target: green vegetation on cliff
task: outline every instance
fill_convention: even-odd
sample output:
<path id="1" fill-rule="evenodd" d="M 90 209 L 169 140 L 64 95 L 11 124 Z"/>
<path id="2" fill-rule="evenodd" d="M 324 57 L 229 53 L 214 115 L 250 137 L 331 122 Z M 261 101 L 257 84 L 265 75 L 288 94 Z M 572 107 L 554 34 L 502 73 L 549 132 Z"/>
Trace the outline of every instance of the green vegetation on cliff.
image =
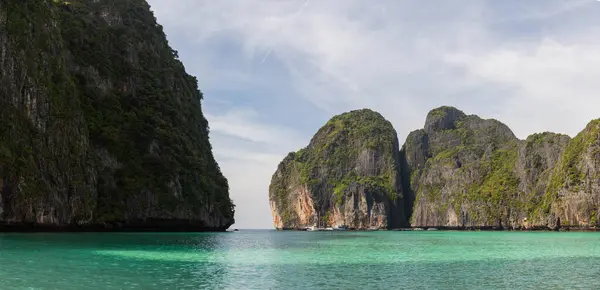
<path id="1" fill-rule="evenodd" d="M 50 24 L 55 23 L 58 12 L 48 1 L 15 1 L 1 0 L 0 5 L 0 27 L 6 28 L 0 31 L 0 65 L 3 71 L 0 81 L 0 145 L 0 211 L 6 217 L 23 219 L 31 221 L 36 219 L 36 215 L 43 215 L 65 203 L 70 205 L 70 209 L 62 209 L 75 221 L 87 221 L 93 217 L 86 209 L 93 205 L 93 195 L 86 183 L 91 181 L 86 168 L 93 161 L 87 154 L 84 120 L 80 110 L 80 100 L 72 77 L 69 73 L 65 55 L 60 53 L 64 48 L 59 30 Z M 64 223 L 65 217 L 52 217 Z M 67 201 L 66 195 L 78 197 Z M 64 196 L 56 196 L 55 192 L 64 192 Z"/>
<path id="2" fill-rule="evenodd" d="M 119 199 L 127 199 L 127 195 L 146 190 L 168 193 L 171 180 L 180 179 L 183 197 L 192 204 L 216 204 L 225 216 L 233 217 L 232 204 L 228 197 L 228 185 L 212 156 L 208 135 L 208 123 L 201 113 L 200 102 L 202 94 L 197 88 L 197 79 L 187 74 L 175 51 L 170 48 L 160 25 L 156 21 L 147 3 L 142 0 L 131 1 L 112 1 L 108 9 L 106 1 L 88 1 L 83 5 L 70 9 L 63 9 L 61 26 L 64 39 L 78 66 L 84 68 L 94 68 L 98 71 L 93 80 L 83 71 L 75 73 L 78 87 L 87 94 L 83 101 L 91 137 L 93 142 L 105 148 L 124 165 L 115 172 L 120 189 L 101 200 L 104 204 L 100 206 L 107 209 L 123 207 Z M 166 212 L 176 211 L 179 198 L 170 194 L 159 194 L 159 202 Z M 85 16 L 94 11 L 105 12 L 104 19 L 91 20 Z"/>
<path id="3" fill-rule="evenodd" d="M 579 186 L 582 184 L 586 174 L 581 169 L 581 162 L 584 156 L 583 153 L 594 145 L 598 145 L 600 134 L 600 119 L 591 121 L 586 127 L 585 130 L 578 134 L 567 146 L 558 165 L 555 170 L 550 184 L 547 191 L 551 194 L 556 194 L 559 188 L 562 187 L 572 188 L 576 191 L 580 190 Z M 591 153 L 598 153 L 600 150 L 598 146 L 594 146 L 596 151 Z"/>
<path id="4" fill-rule="evenodd" d="M 573 192 L 577 192 L 582 191 L 592 193 L 591 182 L 588 181 L 586 186 L 586 179 L 600 179 L 600 176 L 587 176 L 589 173 L 583 160 L 586 156 L 590 156 L 596 159 L 600 156 L 600 118 L 590 122 L 582 132 L 581 132 L 568 143 L 557 165 L 554 169 L 551 176 L 551 180 L 548 185 L 538 213 L 541 215 L 550 213 L 552 204 L 555 203 L 559 195 L 559 191 L 562 189 Z M 595 212 L 590 212 L 590 219 L 595 220 Z"/>
<path id="5" fill-rule="evenodd" d="M 453 107 L 445 106 L 431 110 L 426 119 L 424 128 L 410 133 L 397 158 L 388 149 L 395 146 L 394 128 L 388 123 L 376 121 L 380 115 L 368 110 L 355 111 L 334 117 L 314 136 L 309 146 L 289 156 L 283 162 L 293 168 L 292 173 L 312 193 L 332 191 L 331 200 L 318 194 L 313 196 L 315 208 L 328 208 L 321 216 L 328 219 L 332 214 L 327 205 L 332 199 L 336 205 L 344 204 L 349 189 L 358 184 L 381 189 L 390 194 L 398 183 L 397 177 L 401 177 L 400 200 L 388 195 L 389 200 L 404 203 L 395 205 L 404 208 L 405 218 L 414 226 L 481 227 L 527 228 L 532 227 L 556 228 L 562 226 L 588 227 L 599 225 L 600 208 L 600 119 L 590 122 L 585 130 L 572 139 L 565 135 L 547 132 L 531 135 L 525 140 L 519 140 L 505 124 L 493 119 L 482 119 L 475 115 L 467 115 Z M 375 174 L 361 174 L 357 160 L 368 160 L 364 153 L 368 148 L 380 150 L 385 158 L 392 156 L 396 163 L 386 167 L 379 167 Z M 281 191 L 277 199 L 289 198 L 284 202 L 294 204 L 294 199 L 289 190 L 289 181 L 275 183 Z"/>
<path id="6" fill-rule="evenodd" d="M 163 31 L 144 0 L 78 0 L 72 1 L 28 0 L 20 1 L 0 0 L 0 21 L 5 17 L 6 32 L 0 32 L 0 46 L 10 53 L 1 61 L 4 65 L 13 64 L 16 70 L 7 72 L 8 77 L 1 80 L 2 123 L 15 125 L 0 128 L 0 179 L 3 214 L 6 219 L 17 219 L 28 206 L 47 213 L 53 224 L 90 223 L 152 219 L 174 219 L 197 220 L 209 227 L 226 227 L 233 223 L 234 207 L 228 192 L 228 183 L 214 159 L 208 137 L 208 124 L 202 113 L 201 105 L 202 93 L 198 90 L 196 78 L 187 74 L 175 51 L 169 46 Z M 41 222 L 34 212 L 30 212 L 27 222 Z M 49 200 L 52 207 L 63 207 L 57 209 L 43 208 Z M 18 86 L 8 85 L 16 81 Z"/>
<path id="7" fill-rule="evenodd" d="M 520 210 L 522 205 L 516 197 L 519 193 L 518 186 L 520 181 L 516 175 L 515 171 L 515 167 L 517 160 L 517 153 L 516 146 L 508 149 L 500 149 L 493 152 L 489 160 L 484 160 L 481 165 L 481 169 L 484 173 L 480 180 L 475 180 L 468 189 L 468 199 L 472 201 L 478 201 L 483 203 L 487 203 L 487 209 L 488 223 L 493 223 L 495 219 L 500 219 L 504 210 L 508 207 Z"/>
<path id="8" fill-rule="evenodd" d="M 419 160 L 408 160 L 406 170 L 411 173 L 409 186 L 414 190 L 415 200 L 415 210 L 411 219 L 413 225 L 429 224 L 459 226 L 512 226 L 519 227 L 523 221 L 533 216 L 544 193 L 543 189 L 549 181 L 549 174 L 569 137 L 551 133 L 534 134 L 524 141 L 518 140 L 506 125 L 494 119 L 482 119 L 474 115 L 467 115 L 453 107 L 443 107 L 432 110 L 428 115 L 424 130 L 426 143 L 417 143 L 409 137 L 403 150 L 417 156 L 426 156 L 424 168 L 419 168 Z M 446 212 L 451 204 L 454 213 Z"/>
<path id="9" fill-rule="evenodd" d="M 349 226 L 361 228 L 368 227 L 388 227 L 392 224 L 403 224 L 403 214 L 398 212 L 397 204 L 401 204 L 402 196 L 399 174 L 400 158 L 396 133 L 391 123 L 378 113 L 367 109 L 348 112 L 335 116 L 319 129 L 307 147 L 288 155 L 280 164 L 271 182 L 269 194 L 274 215 L 281 218 L 282 224 L 276 227 L 291 228 L 311 225 L 315 222 L 328 224 L 335 220 L 343 219 Z M 296 199 L 307 199 L 303 194 L 304 190 L 309 192 L 315 212 L 310 212 L 304 204 L 300 205 L 295 204 Z M 301 220 L 300 216 L 310 216 L 310 220 Z"/>
<path id="10" fill-rule="evenodd" d="M 393 145 L 397 144 L 396 133 L 391 123 L 383 118 L 379 113 L 367 109 L 363 109 L 341 114 L 334 117 L 330 120 L 316 133 L 308 147 L 300 150 L 296 154 L 295 162 L 300 169 L 300 182 L 310 185 L 315 185 L 323 180 L 318 170 L 329 170 L 332 174 L 327 174 L 327 184 L 333 188 L 337 202 L 341 203 L 344 192 L 352 183 L 360 184 L 372 188 L 379 188 L 385 190 L 389 197 L 395 200 L 398 194 L 395 182 L 392 178 L 396 173 L 396 164 L 391 162 L 389 167 L 373 176 L 363 176 L 355 170 L 356 161 L 364 150 L 374 150 L 383 154 L 380 158 L 390 160 L 394 159 Z"/>

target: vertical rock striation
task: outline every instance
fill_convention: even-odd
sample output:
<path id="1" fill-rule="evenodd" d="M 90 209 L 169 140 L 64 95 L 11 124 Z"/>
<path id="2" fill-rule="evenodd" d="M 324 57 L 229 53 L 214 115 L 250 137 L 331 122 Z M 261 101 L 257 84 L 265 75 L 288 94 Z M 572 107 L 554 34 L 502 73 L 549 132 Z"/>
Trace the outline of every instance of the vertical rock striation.
<path id="1" fill-rule="evenodd" d="M 507 126 L 493 119 L 486 120 L 473 115 L 467 115 L 453 107 L 443 107 L 432 110 L 428 115 L 424 130 L 419 130 L 410 134 L 403 149 L 407 158 L 406 169 L 410 174 L 410 191 L 414 193 L 415 201 L 410 224 L 416 227 L 480 228 L 510 228 L 514 229 L 553 226 L 554 220 L 551 216 L 538 217 L 536 213 L 550 179 L 550 174 L 569 140 L 568 136 L 550 133 L 534 134 L 523 141 L 517 139 Z"/>
<path id="2" fill-rule="evenodd" d="M 598 227 L 599 210 L 600 206 L 600 119 L 589 122 L 585 129 L 569 142 L 551 174 L 551 178 L 543 199 L 542 205 L 539 209 L 539 216 L 543 218 L 549 216 L 555 218 L 556 226 L 576 228 L 583 228 Z"/>
<path id="3" fill-rule="evenodd" d="M 79 0 L 66 2 L 45 0 L 0 0 L 0 147 L 0 229 L 53 228 L 94 229 L 117 228 L 150 229 L 224 230 L 234 222 L 234 209 L 228 193 L 228 185 L 213 157 L 208 137 L 208 124 L 202 113 L 200 101 L 202 97 L 195 78 L 187 74 L 145 0 Z"/>
<path id="4" fill-rule="evenodd" d="M 344 225 L 357 229 L 383 229 L 404 225 L 404 213 L 399 170 L 400 162 L 399 147 L 396 133 L 390 122 L 384 119 L 380 114 L 367 109 L 348 112 L 334 117 L 316 133 L 307 147 L 295 153 L 291 153 L 281 162 L 272 178 L 269 194 L 274 223 L 277 229 L 298 229 L 315 225 L 323 227 Z"/>
<path id="5" fill-rule="evenodd" d="M 371 142 L 369 138 L 381 132 L 370 119 L 359 117 L 357 112 L 374 112 L 365 110 L 342 114 L 353 121 L 351 126 L 343 126 L 345 135 L 338 135 L 335 125 L 342 117 L 336 116 L 316 134 L 308 147 L 296 153 L 290 153 L 280 165 L 274 176 L 270 191 L 271 204 L 276 228 L 299 228 L 322 220 L 324 225 L 348 223 L 357 228 L 380 227 L 388 220 L 387 227 L 435 227 L 465 229 L 531 229 L 594 228 L 598 226 L 600 195 L 600 120 L 592 121 L 585 130 L 572 139 L 565 135 L 547 132 L 532 135 L 520 141 L 507 126 L 498 121 L 467 114 L 453 107 L 445 106 L 429 111 L 423 128 L 410 133 L 399 154 L 387 154 L 395 165 L 391 166 L 387 163 L 382 167 L 376 156 L 398 145 L 394 137 L 379 138 L 379 150 L 372 151 L 350 150 Z M 403 198 L 386 200 L 383 194 L 375 195 L 363 190 L 360 183 L 343 182 L 346 180 L 361 180 L 365 176 L 393 176 L 392 181 Z M 371 213 L 376 212 L 376 222 L 365 223 L 362 218 L 348 219 L 365 200 L 368 209 L 372 197 Z M 376 168 L 395 168 L 395 172 L 387 173 Z"/>
<path id="6" fill-rule="evenodd" d="M 511 199 L 512 192 L 517 183 L 513 168 L 517 157 L 516 151 L 518 140 L 507 126 L 495 120 L 485 120 L 473 115 L 467 115 L 453 107 L 441 107 L 430 112 L 427 117 L 424 130 L 412 133 L 403 150 L 419 158 L 408 158 L 407 163 L 411 178 L 411 190 L 416 197 L 410 224 L 416 226 L 483 227 L 506 223 L 508 214 L 502 211 Z M 426 145 L 414 139 L 414 135 L 424 134 L 427 141 Z"/>

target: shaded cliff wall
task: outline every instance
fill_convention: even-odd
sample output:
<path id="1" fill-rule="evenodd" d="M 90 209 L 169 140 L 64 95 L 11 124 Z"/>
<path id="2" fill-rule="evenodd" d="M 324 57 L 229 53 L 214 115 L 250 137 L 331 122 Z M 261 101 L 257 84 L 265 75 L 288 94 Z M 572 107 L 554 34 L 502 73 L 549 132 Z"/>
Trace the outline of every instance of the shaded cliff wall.
<path id="1" fill-rule="evenodd" d="M 404 184 L 410 186 L 404 190 L 415 200 L 410 218 L 412 226 L 419 227 L 435 226 L 439 227 L 476 228 L 558 228 L 565 215 L 556 210 L 551 212 L 548 199 L 557 166 L 567 153 L 563 154 L 573 142 L 567 135 L 549 133 L 533 134 L 525 140 L 518 140 L 507 126 L 495 120 L 486 120 L 473 115 L 467 115 L 453 107 L 442 107 L 431 111 L 426 120 L 425 128 L 411 133 L 402 149 L 405 160 Z M 544 203 L 548 204 L 543 211 Z"/>
<path id="2" fill-rule="evenodd" d="M 52 226 L 120 225 L 126 227 L 186 227 L 190 229 L 227 229 L 234 221 L 234 206 L 229 197 L 227 182 L 214 159 L 208 136 L 208 125 L 201 108 L 202 93 L 198 90 L 196 78 L 187 74 L 145 1 L 139 0 L 100 1 L 86 0 L 72 1 L 0 0 L 0 64 L 2 68 L 0 80 L 0 221 L 5 224 L 33 224 Z"/>
<path id="3" fill-rule="evenodd" d="M 586 228 L 599 226 L 600 190 L 600 119 L 589 122 L 585 129 L 569 142 L 551 174 L 551 179 L 538 212 L 540 217 L 549 215 L 557 218 L 557 223 L 564 227 Z"/>

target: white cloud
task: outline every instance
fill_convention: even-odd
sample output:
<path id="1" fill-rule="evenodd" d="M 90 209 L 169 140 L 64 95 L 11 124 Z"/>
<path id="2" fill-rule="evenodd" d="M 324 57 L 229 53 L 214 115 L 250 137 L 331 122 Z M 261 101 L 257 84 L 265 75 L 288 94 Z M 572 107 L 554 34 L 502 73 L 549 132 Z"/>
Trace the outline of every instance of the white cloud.
<path id="1" fill-rule="evenodd" d="M 214 154 L 224 174 L 228 179 L 232 198 L 236 205 L 236 223 L 234 227 L 241 228 L 263 228 L 268 227 L 271 217 L 268 201 L 268 188 L 272 175 L 275 171 L 279 162 L 290 152 L 306 145 L 306 138 L 299 137 L 295 130 L 265 123 L 259 120 L 260 115 L 252 109 L 245 108 L 243 109 L 234 109 L 217 115 L 205 114 L 210 126 L 211 141 Z M 210 107 L 205 109 L 210 112 Z"/>
<path id="2" fill-rule="evenodd" d="M 600 55 L 600 4 L 590 0 L 558 1 L 471 1 L 458 5 L 451 1 L 436 1 L 433 5 L 413 0 L 364 1 L 356 0 L 307 1 L 303 0 L 249 0 L 235 1 L 185 0 L 173 1 L 149 0 L 171 43 L 187 48 L 188 53 L 182 56 L 189 71 L 197 73 L 203 90 L 217 90 L 235 87 L 237 93 L 262 98 L 263 102 L 238 104 L 234 98 L 225 113 L 205 107 L 211 128 L 211 140 L 218 159 L 232 185 L 232 195 L 237 200 L 238 220 L 269 228 L 271 221 L 262 216 L 268 209 L 267 197 L 268 183 L 277 163 L 286 153 L 304 146 L 317 128 L 311 124 L 313 132 L 300 131 L 301 125 L 324 112 L 329 115 L 367 106 L 380 112 L 395 125 L 401 143 L 410 131 L 422 127 L 427 111 L 439 105 L 454 105 L 470 113 L 498 119 L 506 123 L 522 138 L 531 133 L 548 130 L 575 135 L 592 118 L 600 117 L 596 109 L 600 104 Z M 298 107 L 297 96 L 312 104 L 313 115 L 299 117 L 297 112 L 310 110 Z M 293 102 L 294 106 L 273 108 L 268 106 L 269 100 Z M 257 87 L 277 88 L 277 94 L 267 94 L 255 91 Z M 296 125 L 290 128 L 279 126 L 287 114 Z"/>
<path id="3" fill-rule="evenodd" d="M 278 131 L 278 128 L 269 128 L 253 122 L 253 118 L 256 118 L 258 115 L 256 111 L 249 109 L 237 109 L 229 111 L 222 115 L 216 116 L 206 113 L 206 118 L 210 120 L 210 128 L 217 132 L 255 142 L 263 142 L 267 143 L 277 141 L 277 137 L 273 131 Z"/>
<path id="4" fill-rule="evenodd" d="M 596 52 L 600 51 L 600 41 L 596 44 L 565 44 L 546 38 L 535 46 L 504 48 L 489 51 L 480 55 L 471 55 L 449 56 L 450 62 L 457 63 L 467 68 L 471 82 L 495 82 L 513 89 L 512 93 L 503 97 L 499 102 L 501 106 L 497 113 L 498 117 L 510 125 L 519 137 L 523 138 L 532 132 L 557 131 L 574 135 L 581 130 L 592 119 L 600 117 L 597 109 L 600 103 L 600 55 Z"/>

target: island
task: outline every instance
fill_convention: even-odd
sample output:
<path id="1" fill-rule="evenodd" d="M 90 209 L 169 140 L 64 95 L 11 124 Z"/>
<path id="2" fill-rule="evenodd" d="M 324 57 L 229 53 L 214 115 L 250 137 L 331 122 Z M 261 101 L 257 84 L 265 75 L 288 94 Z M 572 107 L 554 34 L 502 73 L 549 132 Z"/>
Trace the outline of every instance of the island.
<path id="1" fill-rule="evenodd" d="M 149 230 L 224 231 L 234 223 L 234 205 L 229 196 L 228 184 L 212 154 L 207 121 L 202 114 L 201 101 L 203 97 L 195 77 L 187 74 L 175 50 L 170 47 L 161 26 L 156 20 L 147 2 L 142 0 L 130 1 L 83 0 L 71 1 L 21 0 L 0 3 L 0 97 L 0 231 L 83 230 Z"/>
<path id="2" fill-rule="evenodd" d="M 275 229 L 303 230 L 309 228 L 338 228 L 342 226 L 357 230 L 426 229 L 565 230 L 595 230 L 598 225 L 600 194 L 600 120 L 593 120 L 575 137 L 547 132 L 534 134 L 523 140 L 518 139 L 506 125 L 496 120 L 466 114 L 455 107 L 443 106 L 432 110 L 427 114 L 424 128 L 410 133 L 400 149 L 396 133 L 391 123 L 380 114 L 369 109 L 354 110 L 335 116 L 320 128 L 306 147 L 287 155 L 273 174 L 269 190 L 269 198 Z"/>

